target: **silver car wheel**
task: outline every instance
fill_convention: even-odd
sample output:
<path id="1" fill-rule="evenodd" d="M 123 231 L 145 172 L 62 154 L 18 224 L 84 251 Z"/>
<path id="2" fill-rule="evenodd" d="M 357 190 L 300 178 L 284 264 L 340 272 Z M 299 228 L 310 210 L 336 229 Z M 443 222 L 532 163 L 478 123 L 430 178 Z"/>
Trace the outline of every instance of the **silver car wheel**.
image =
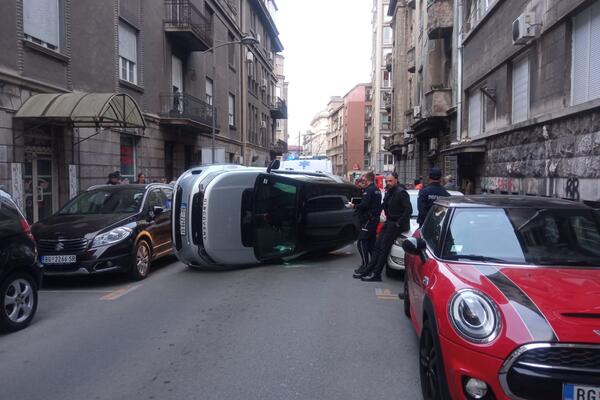
<path id="1" fill-rule="evenodd" d="M 17 279 L 9 284 L 4 295 L 4 311 L 9 319 L 14 323 L 21 323 L 27 320 L 31 316 L 33 309 L 35 300 L 34 295 L 34 291 L 29 282 L 23 279 Z"/>
<path id="2" fill-rule="evenodd" d="M 142 243 L 137 249 L 136 258 L 136 267 L 140 276 L 146 276 L 148 272 L 150 259 L 150 254 L 147 245 Z"/>

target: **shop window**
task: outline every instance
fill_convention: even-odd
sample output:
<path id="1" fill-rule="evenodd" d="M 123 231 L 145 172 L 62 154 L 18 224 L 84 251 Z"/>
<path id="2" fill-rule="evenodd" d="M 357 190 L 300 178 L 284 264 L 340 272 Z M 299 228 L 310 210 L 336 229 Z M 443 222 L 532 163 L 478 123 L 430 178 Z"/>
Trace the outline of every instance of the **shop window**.
<path id="1" fill-rule="evenodd" d="M 135 137 L 128 135 L 121 135 L 120 142 L 120 169 L 122 180 L 126 183 L 132 183 L 136 181 L 136 164 L 135 160 L 136 156 L 135 151 Z"/>

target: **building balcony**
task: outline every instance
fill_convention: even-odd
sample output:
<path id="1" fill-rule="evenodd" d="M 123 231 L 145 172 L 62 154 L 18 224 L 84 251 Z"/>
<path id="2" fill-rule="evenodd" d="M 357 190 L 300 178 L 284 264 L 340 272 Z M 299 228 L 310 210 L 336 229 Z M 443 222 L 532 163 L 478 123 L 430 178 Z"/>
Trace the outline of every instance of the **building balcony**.
<path id="1" fill-rule="evenodd" d="M 159 115 L 161 119 L 160 123 L 163 125 L 169 125 L 181 127 L 187 127 L 204 132 L 211 132 L 213 123 L 213 107 L 207 103 L 186 93 L 162 93 L 160 96 L 160 111 Z M 215 129 L 219 128 L 216 125 Z"/>
<path id="2" fill-rule="evenodd" d="M 453 12 L 453 0 L 428 0 L 427 16 L 428 14 L 427 30 L 429 39 L 441 39 L 452 34 L 454 17 Z"/>
<path id="3" fill-rule="evenodd" d="M 411 108 L 405 111 L 405 126 L 409 127 L 413 125 L 415 123 L 414 112 L 414 108 Z"/>
<path id="4" fill-rule="evenodd" d="M 386 70 L 389 72 L 393 71 L 392 70 L 393 62 L 393 58 L 391 53 L 387 53 L 385 59 Z"/>
<path id="5" fill-rule="evenodd" d="M 272 143 L 270 147 L 270 151 L 278 155 L 282 155 L 288 152 L 288 147 L 287 142 L 286 142 L 282 140 L 277 140 L 277 142 L 276 143 Z"/>
<path id="6" fill-rule="evenodd" d="M 440 89 L 433 89 L 425 94 L 425 105 L 422 111 L 423 118 L 438 117 L 447 117 L 447 112 L 452 106 L 452 90 L 447 88 Z"/>
<path id="7" fill-rule="evenodd" d="M 213 46 L 213 36 L 211 20 L 193 5 L 190 0 L 165 0 L 166 16 L 163 22 L 165 31 L 167 35 L 172 41 L 175 44 L 190 52 L 207 50 Z"/>
<path id="8" fill-rule="evenodd" d="M 415 72 L 416 68 L 415 46 L 409 48 L 406 54 L 407 62 L 407 66 L 408 72 L 413 73 Z"/>
<path id="9" fill-rule="evenodd" d="M 328 149 L 327 150 L 326 152 L 327 156 L 331 156 L 341 154 L 343 153 L 343 144 L 339 144 Z"/>
<path id="10" fill-rule="evenodd" d="M 287 107 L 286 101 L 280 98 L 277 98 L 277 99 L 271 110 L 271 117 L 274 119 L 286 119 L 288 118 Z"/>

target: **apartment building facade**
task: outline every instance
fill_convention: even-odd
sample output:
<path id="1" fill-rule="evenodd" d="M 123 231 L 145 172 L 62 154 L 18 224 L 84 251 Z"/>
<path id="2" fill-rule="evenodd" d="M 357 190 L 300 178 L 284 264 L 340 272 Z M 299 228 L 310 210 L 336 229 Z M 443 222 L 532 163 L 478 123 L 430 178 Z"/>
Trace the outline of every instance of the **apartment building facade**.
<path id="1" fill-rule="evenodd" d="M 327 147 L 326 151 L 327 157 L 331 161 L 333 173 L 339 176 L 345 176 L 344 153 L 344 127 L 345 123 L 344 100 L 340 97 L 332 97 L 327 107 L 328 116 Z"/>
<path id="2" fill-rule="evenodd" d="M 264 165 L 271 159 L 275 144 L 274 120 L 286 118 L 287 111 L 276 98 L 275 54 L 283 49 L 271 14 L 277 10 L 274 1 L 256 0 L 135 0 L 106 2 L 62 0 L 6 0 L 0 17 L 0 94 L 0 185 L 10 192 L 32 222 L 48 216 L 81 190 L 106 181 L 107 174 L 117 169 L 131 183 L 139 172 L 151 180 L 172 179 L 191 166 L 212 161 L 236 162 L 251 165 Z M 217 46 L 225 42 L 239 42 L 248 34 L 261 40 L 258 44 Z"/>
<path id="3" fill-rule="evenodd" d="M 429 169 L 433 166 L 441 167 L 446 174 L 456 176 L 456 164 L 451 157 L 443 155 L 441 150 L 449 146 L 452 139 L 456 137 L 456 126 L 458 95 L 457 78 L 457 47 L 459 30 L 454 29 L 454 2 L 450 0 L 427 1 L 423 0 L 406 1 L 400 0 L 391 0 L 387 14 L 392 17 L 392 25 L 394 32 L 394 47 L 392 55 L 387 61 L 387 67 L 393 71 L 393 94 L 391 104 L 391 121 L 393 133 L 385 145 L 395 156 L 397 171 L 402 182 L 411 183 L 416 178 L 427 175 Z"/>
<path id="4" fill-rule="evenodd" d="M 370 167 L 377 172 L 393 171 L 394 167 L 394 159 L 392 155 L 385 147 L 385 143 L 392 134 L 389 109 L 392 91 L 392 71 L 387 70 L 385 60 L 392 55 L 393 35 L 391 24 L 392 19 L 388 14 L 389 0 L 373 0 L 372 19 L 372 53 L 371 57 L 372 63 L 372 119 L 373 133 L 371 143 L 371 156 Z"/>
<path id="5" fill-rule="evenodd" d="M 285 118 L 278 118 L 274 119 L 275 125 L 275 142 L 276 146 L 273 156 L 278 156 L 287 153 L 288 149 L 289 137 L 287 113 L 288 93 L 289 82 L 286 81 L 285 70 L 285 59 L 283 55 L 279 54 L 275 54 L 275 74 L 277 78 L 277 81 L 275 89 L 275 100 L 284 113 Z"/>
<path id="6" fill-rule="evenodd" d="M 314 157 L 325 156 L 327 151 L 327 133 L 329 130 L 329 113 L 327 109 L 324 109 L 316 114 L 311 121 L 309 131 L 306 132 L 303 139 L 304 141 L 304 156 Z"/>

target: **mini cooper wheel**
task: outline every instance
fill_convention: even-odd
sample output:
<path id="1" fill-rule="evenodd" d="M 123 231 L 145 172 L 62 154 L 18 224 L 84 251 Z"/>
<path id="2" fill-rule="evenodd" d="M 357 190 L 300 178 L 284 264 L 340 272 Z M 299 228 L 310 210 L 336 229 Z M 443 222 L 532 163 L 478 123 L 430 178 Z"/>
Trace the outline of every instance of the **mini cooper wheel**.
<path id="1" fill-rule="evenodd" d="M 404 313 L 407 318 L 410 318 L 410 303 L 408 285 L 408 275 L 405 271 L 404 277 L 403 292 L 403 307 Z"/>
<path id="2" fill-rule="evenodd" d="M 13 332 L 24 328 L 30 323 L 34 316 L 37 309 L 38 299 L 37 286 L 33 278 L 27 274 L 21 273 L 16 273 L 9 276 L 0 286 L 0 331 Z"/>
<path id="3" fill-rule="evenodd" d="M 445 380 L 443 363 L 442 358 L 437 341 L 437 334 L 431 327 L 430 321 L 425 319 L 420 340 L 419 355 L 419 366 L 421 387 L 424 400 L 445 400 L 450 398 L 445 387 Z"/>
<path id="4" fill-rule="evenodd" d="M 140 280 L 145 279 L 148 275 L 150 269 L 151 261 L 151 253 L 150 246 L 146 240 L 139 240 L 136 245 L 134 250 L 133 257 L 132 267 L 130 273 L 131 277 L 135 280 Z"/>

